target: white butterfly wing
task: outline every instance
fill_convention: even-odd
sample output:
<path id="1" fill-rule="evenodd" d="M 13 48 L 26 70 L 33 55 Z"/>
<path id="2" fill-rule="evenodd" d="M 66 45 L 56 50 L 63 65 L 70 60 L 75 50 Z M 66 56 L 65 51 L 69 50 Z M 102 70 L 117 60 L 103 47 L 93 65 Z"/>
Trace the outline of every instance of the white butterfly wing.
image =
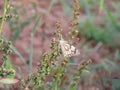
<path id="1" fill-rule="evenodd" d="M 81 53 L 74 47 L 74 46 L 69 44 L 65 41 L 64 40 L 60 40 L 60 44 L 62 52 L 64 56 L 64 57 L 68 57 L 75 56 Z"/>

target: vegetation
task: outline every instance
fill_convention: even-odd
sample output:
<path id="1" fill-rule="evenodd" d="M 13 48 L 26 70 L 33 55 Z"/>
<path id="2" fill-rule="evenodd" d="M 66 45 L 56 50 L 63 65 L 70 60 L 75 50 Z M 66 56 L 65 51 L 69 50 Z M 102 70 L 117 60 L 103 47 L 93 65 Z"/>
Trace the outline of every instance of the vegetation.
<path id="1" fill-rule="evenodd" d="M 119 72 L 120 72 L 119 62 L 120 58 L 120 45 L 119 38 L 120 40 L 119 10 L 120 2 L 116 0 L 110 0 L 109 2 L 105 0 L 74 0 L 70 2 L 66 0 L 53 0 L 47 1 L 42 5 L 49 6 L 45 11 L 43 8 L 38 6 L 44 1 L 39 0 L 41 3 L 37 0 L 30 1 L 22 0 L 20 4 L 18 4 L 18 1 L 5 0 L 1 6 L 3 10 L 0 9 L 2 13 L 0 20 L 0 56 L 1 60 L 0 65 L 0 82 L 2 86 L 0 88 L 2 90 L 46 90 L 89 90 L 119 90 L 120 88 Z M 59 19 L 55 18 L 55 22 L 53 26 L 51 26 L 49 19 L 44 19 L 50 17 L 51 13 L 53 13 L 53 17 L 58 17 L 62 14 L 57 15 L 59 12 L 56 14 L 51 10 L 55 6 L 62 7 L 64 14 L 70 21 L 68 19 L 67 33 L 65 33 L 64 27 L 64 23 L 60 22 Z M 26 41 L 22 41 L 20 46 L 24 45 L 24 51 L 20 53 L 20 49 L 15 46 L 16 42 L 20 40 L 22 36 L 23 32 L 27 35 L 23 37 L 25 39 L 29 33 L 29 43 L 28 47 L 23 44 Z M 35 54 L 34 55 L 36 48 L 34 45 L 35 39 L 37 39 L 39 35 L 39 31 L 40 33 L 41 45 L 39 45 L 41 51 L 41 55 Z M 66 46 L 69 50 L 70 54 L 66 57 L 63 52 L 67 52 L 62 49 L 60 41 L 61 39 L 62 41 L 64 37 Z M 8 24 L 10 31 L 10 37 L 8 38 L 3 32 L 7 32 L 3 25 Z M 50 47 L 48 51 L 45 51 L 44 46 L 45 40 L 51 41 L 49 47 Z M 82 50 L 77 49 L 74 45 L 79 46 Z M 77 50 L 81 53 L 77 57 Z M 45 28 L 52 29 L 46 32 Z M 15 2 L 15 5 L 12 6 L 11 2 Z M 25 32 L 24 28 L 28 28 L 28 31 Z M 27 6 L 29 8 L 31 12 L 28 12 Z M 33 58 L 39 56 L 38 60 Z M 42 11 L 39 14 L 39 7 Z M 16 64 L 15 61 L 20 62 L 21 63 Z M 60 11 L 59 9 L 54 9 L 57 13 L 57 10 Z M 25 66 L 25 70 L 21 69 Z M 27 56 L 22 53 L 27 53 Z M 56 30 L 52 30 L 55 28 L 56 26 Z M 16 60 L 16 57 L 20 59 Z M 50 39 L 52 35 L 52 40 Z M 22 65 L 19 64 L 22 63 Z"/>

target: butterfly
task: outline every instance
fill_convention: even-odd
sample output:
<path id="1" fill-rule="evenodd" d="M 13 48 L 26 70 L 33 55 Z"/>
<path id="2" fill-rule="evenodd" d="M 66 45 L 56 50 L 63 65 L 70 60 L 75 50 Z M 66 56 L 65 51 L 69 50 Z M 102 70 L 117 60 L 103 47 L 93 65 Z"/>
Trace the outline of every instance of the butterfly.
<path id="1" fill-rule="evenodd" d="M 65 58 L 66 57 L 70 57 L 75 56 L 80 54 L 80 53 L 74 46 L 70 44 L 66 41 L 63 39 L 62 38 L 59 42 L 61 47 L 62 52 Z"/>

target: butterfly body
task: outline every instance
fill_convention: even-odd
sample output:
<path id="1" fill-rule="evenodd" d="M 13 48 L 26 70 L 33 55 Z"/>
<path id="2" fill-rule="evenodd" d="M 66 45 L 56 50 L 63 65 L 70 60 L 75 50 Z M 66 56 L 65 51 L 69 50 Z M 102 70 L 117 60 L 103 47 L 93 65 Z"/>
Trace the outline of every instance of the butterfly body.
<path id="1" fill-rule="evenodd" d="M 62 39 L 58 42 L 60 42 L 61 49 L 64 56 L 65 57 L 69 57 L 79 55 L 80 53 L 74 46 L 65 41 L 65 40 Z"/>

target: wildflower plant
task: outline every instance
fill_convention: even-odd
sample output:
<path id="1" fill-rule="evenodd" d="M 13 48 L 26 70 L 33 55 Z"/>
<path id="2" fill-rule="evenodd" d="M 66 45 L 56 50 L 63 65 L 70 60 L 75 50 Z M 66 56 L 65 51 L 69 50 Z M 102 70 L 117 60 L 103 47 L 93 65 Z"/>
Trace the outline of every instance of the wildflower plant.
<path id="1" fill-rule="evenodd" d="M 60 48 L 62 48 L 60 44 L 60 40 L 62 39 L 62 30 L 60 22 L 57 22 L 55 25 L 57 29 L 53 34 L 56 37 L 52 39 L 50 47 L 51 51 L 48 53 L 44 53 L 41 60 L 40 61 L 38 65 L 37 71 L 35 73 L 31 73 L 26 79 L 21 79 L 20 81 L 20 85 L 22 89 L 27 90 L 35 90 L 39 89 L 42 90 L 57 90 L 61 83 L 63 78 L 64 78 L 67 65 L 68 61 L 71 56 L 70 54 L 70 57 L 65 57 L 65 56 L 62 49 Z M 19 80 L 14 79 L 15 75 L 15 71 L 13 68 L 11 62 L 10 64 L 9 56 L 12 51 L 11 46 L 12 44 L 9 40 L 7 43 L 3 40 L 5 39 L 0 38 L 0 52 L 2 52 L 2 60 L 3 62 L 0 68 L 0 77 L 2 81 L 5 78 L 7 78 L 7 82 L 9 80 L 11 81 L 10 84 L 15 83 Z M 78 42 L 78 34 L 77 25 L 79 24 L 79 20 L 80 10 L 79 2 L 78 0 L 74 0 L 74 4 L 75 3 L 73 8 L 74 16 L 72 22 L 71 20 L 70 29 L 68 34 L 69 38 L 69 41 L 72 41 L 73 38 L 77 38 L 77 41 L 74 42 Z M 4 0 L 4 11 L 3 16 L 0 17 L 0 33 L 2 37 L 1 31 L 2 33 L 2 30 L 3 22 L 9 18 L 13 18 L 11 17 L 15 16 L 10 13 L 10 0 Z M 86 67 L 91 63 L 88 61 L 86 61 L 82 66 L 78 68 L 78 74 L 76 74 L 76 77 L 79 77 L 84 70 L 88 70 L 87 69 Z M 77 51 L 76 48 L 74 46 L 67 44 L 69 47 L 69 49 L 73 48 L 74 53 L 71 54 L 77 53 L 75 52 Z M 70 87 L 74 86 L 72 85 L 78 82 L 76 81 L 79 79 L 74 78 L 73 81 L 70 86 Z M 47 80 L 47 78 L 51 78 L 51 81 Z M 4 82 L 3 84 L 5 84 Z M 10 79 L 11 78 L 13 79 Z"/>
<path id="2" fill-rule="evenodd" d="M 19 81 L 16 79 L 14 79 L 15 75 L 15 70 L 14 70 L 12 65 L 9 59 L 9 56 L 12 52 L 11 45 L 12 45 L 11 41 L 5 42 L 2 36 L 2 29 L 4 21 L 5 21 L 13 17 L 10 12 L 11 7 L 10 6 L 10 0 L 4 0 L 4 10 L 3 14 L 0 18 L 0 50 L 1 58 L 0 73 L 0 83 L 3 84 L 13 84 Z"/>
<path id="3" fill-rule="evenodd" d="M 42 60 L 40 60 L 40 64 L 38 66 L 37 72 L 34 73 L 30 75 L 29 76 L 26 80 L 21 80 L 21 84 L 24 89 L 26 90 L 30 90 L 30 89 L 32 85 L 32 89 L 35 90 L 39 89 L 46 90 L 46 89 L 51 90 L 58 90 L 58 88 L 60 85 L 61 81 L 64 76 L 64 75 L 68 61 L 68 58 L 70 57 L 65 57 L 63 54 L 62 49 L 61 51 L 60 41 L 62 37 L 62 33 L 61 35 L 62 30 L 60 22 L 56 22 L 55 27 L 56 25 L 57 31 L 52 34 L 54 34 L 56 38 L 53 38 L 50 46 L 51 50 L 49 53 L 45 53 L 42 58 Z M 76 27 L 79 23 L 78 18 L 79 20 L 79 11 L 80 9 L 79 5 L 79 1 L 78 0 L 74 0 L 74 4 L 75 3 L 73 10 L 74 12 L 74 18 L 71 23 L 71 25 L 69 33 L 70 40 L 72 40 L 73 37 L 76 37 L 77 39 L 78 31 Z M 82 64 L 82 67 L 78 69 L 78 72 L 77 76 L 81 76 L 80 75 L 83 71 L 83 70 L 87 69 L 86 67 L 90 64 L 89 61 L 90 63 L 89 59 L 86 63 L 85 61 L 83 66 Z M 47 81 L 47 78 L 51 78 L 52 79 L 51 81 Z M 75 82 L 75 79 L 74 80 Z"/>

